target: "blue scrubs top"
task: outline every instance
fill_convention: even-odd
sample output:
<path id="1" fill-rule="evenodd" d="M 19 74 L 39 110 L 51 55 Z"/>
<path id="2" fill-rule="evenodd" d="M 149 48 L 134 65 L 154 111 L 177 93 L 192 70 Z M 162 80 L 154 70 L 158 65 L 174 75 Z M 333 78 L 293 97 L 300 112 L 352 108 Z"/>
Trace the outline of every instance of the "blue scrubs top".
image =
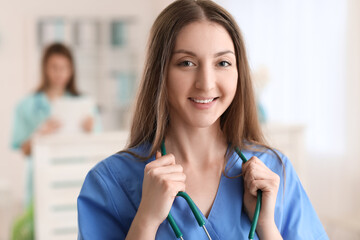
<path id="1" fill-rule="evenodd" d="M 141 198 L 145 164 L 155 160 L 155 155 L 144 162 L 127 153 L 114 154 L 96 165 L 87 175 L 78 199 L 78 216 L 79 232 L 78 239 L 108 239 L 125 239 L 128 231 L 139 206 Z M 285 167 L 286 175 L 285 192 L 284 187 L 283 167 L 272 151 L 261 152 L 243 151 L 246 158 L 250 158 L 255 155 L 260 159 L 274 172 L 281 176 L 281 182 L 279 187 L 275 210 L 275 222 L 283 238 L 294 240 L 300 239 L 315 240 L 329 239 L 289 160 L 284 155 L 280 155 Z M 204 217 L 208 231 L 213 240 L 247 239 L 251 223 L 243 208 L 243 177 L 229 179 L 222 174 L 217 194 L 209 215 L 207 219 Z M 190 239 L 203 240 L 208 239 L 203 230 L 198 225 L 184 198 L 177 197 L 172 205 L 171 213 L 183 234 L 184 239 Z M 160 240 L 177 239 L 166 218 L 157 230 L 156 239 Z M 234 152 L 227 163 L 228 176 L 234 176 L 241 173 L 242 162 Z M 140 155 L 145 156 L 149 153 L 150 145 L 143 145 L 131 150 Z M 260 239 L 256 235 L 254 239 Z"/>

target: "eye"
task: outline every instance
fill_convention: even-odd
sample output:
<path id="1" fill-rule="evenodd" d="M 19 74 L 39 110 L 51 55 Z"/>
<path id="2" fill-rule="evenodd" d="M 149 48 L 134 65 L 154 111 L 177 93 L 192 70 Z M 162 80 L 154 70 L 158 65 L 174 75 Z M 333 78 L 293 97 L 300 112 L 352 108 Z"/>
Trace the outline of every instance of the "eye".
<path id="1" fill-rule="evenodd" d="M 223 67 L 232 66 L 230 65 L 232 64 L 227 61 L 222 61 L 218 63 L 219 66 Z"/>
<path id="2" fill-rule="evenodd" d="M 183 61 L 178 64 L 180 66 L 188 67 L 195 66 L 193 65 L 195 64 L 190 61 L 186 61 L 188 60 L 184 61 Z"/>

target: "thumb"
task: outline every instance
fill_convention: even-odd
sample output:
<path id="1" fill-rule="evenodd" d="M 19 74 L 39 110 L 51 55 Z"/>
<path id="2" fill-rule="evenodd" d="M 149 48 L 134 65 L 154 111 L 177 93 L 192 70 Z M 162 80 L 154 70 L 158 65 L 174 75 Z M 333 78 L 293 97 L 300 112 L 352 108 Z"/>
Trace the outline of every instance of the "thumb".
<path id="1" fill-rule="evenodd" d="M 162 156 L 160 152 L 158 150 L 156 153 L 156 159 L 160 158 Z"/>

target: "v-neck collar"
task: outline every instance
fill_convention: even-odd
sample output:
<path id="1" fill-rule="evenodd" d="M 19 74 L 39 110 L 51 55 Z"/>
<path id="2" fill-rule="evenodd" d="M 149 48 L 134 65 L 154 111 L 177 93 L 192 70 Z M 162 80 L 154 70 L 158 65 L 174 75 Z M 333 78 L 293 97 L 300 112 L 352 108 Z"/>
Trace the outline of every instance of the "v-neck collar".
<path id="1" fill-rule="evenodd" d="M 205 219 L 209 222 L 212 222 L 218 217 L 216 216 L 219 210 L 218 204 L 219 204 L 220 199 L 222 196 L 222 194 L 226 178 L 226 177 L 222 172 L 221 175 L 218 187 L 214 201 L 210 209 L 210 211 L 208 216 L 207 219 L 198 207 L 198 209 L 201 213 L 204 219 Z M 226 163 L 225 169 L 233 164 L 233 161 L 237 161 L 236 156 L 237 158 L 237 154 L 234 151 L 233 153 L 229 158 Z"/>
<path id="2" fill-rule="evenodd" d="M 216 206 L 221 196 L 222 189 L 223 190 L 224 178 L 226 178 L 222 172 L 221 174 L 219 184 L 217 190 L 214 201 L 213 201 L 208 217 L 205 217 L 204 213 L 202 212 L 196 204 L 195 202 L 195 204 L 199 212 L 202 216 L 205 221 L 208 222 L 212 220 L 214 218 L 216 218 L 216 210 L 217 209 Z M 230 157 L 226 163 L 226 168 L 228 164 L 234 160 L 234 152 Z M 229 150 L 228 148 L 227 152 Z M 237 156 L 236 153 L 235 155 Z"/>
<path id="3" fill-rule="evenodd" d="M 207 218 L 205 216 L 202 212 L 198 207 L 196 204 L 196 206 L 199 212 L 203 218 L 205 222 L 205 225 L 212 239 L 220 239 L 218 235 L 218 234 L 213 226 L 213 224 L 218 224 L 217 220 L 219 217 L 219 211 L 221 212 L 220 206 L 221 204 L 220 203 L 224 188 L 223 184 L 224 185 L 226 181 L 226 177 L 222 172 L 221 175 L 218 187 L 214 201 L 210 209 L 210 210 L 209 214 Z M 191 210 L 186 201 L 186 200 L 182 199 L 180 200 L 178 196 L 175 200 L 172 208 L 175 208 L 171 211 L 186 211 L 187 216 L 191 215 L 190 217 L 194 219 L 194 226 L 198 226 Z M 226 166 L 229 164 L 232 164 L 235 159 L 233 158 L 237 156 L 235 152 L 234 152 L 227 161 Z M 181 221 L 181 219 L 177 220 L 178 219 L 175 219 L 176 223 Z M 174 214 L 174 218 L 176 218 L 176 217 Z"/>
<path id="4" fill-rule="evenodd" d="M 216 206 L 222 190 L 223 180 L 224 176 L 222 172 L 221 175 L 219 183 L 215 197 L 215 198 L 211 207 L 210 210 L 208 217 L 204 217 L 206 216 L 201 212 L 199 208 L 197 207 L 199 212 L 203 215 L 201 216 L 208 221 L 212 221 L 210 220 L 215 217 L 215 218 L 217 217 L 212 215 L 217 214 L 213 212 L 217 209 L 215 209 Z"/>

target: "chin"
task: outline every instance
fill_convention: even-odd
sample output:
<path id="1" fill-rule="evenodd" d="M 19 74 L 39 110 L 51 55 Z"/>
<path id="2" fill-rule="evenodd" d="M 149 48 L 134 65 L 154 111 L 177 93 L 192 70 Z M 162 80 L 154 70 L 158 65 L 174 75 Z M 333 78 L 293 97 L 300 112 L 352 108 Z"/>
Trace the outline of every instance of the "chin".
<path id="1" fill-rule="evenodd" d="M 207 128 L 213 126 L 211 125 L 217 124 L 217 120 L 220 118 L 204 118 L 200 119 L 192 118 L 189 123 L 192 127 L 199 128 Z"/>

